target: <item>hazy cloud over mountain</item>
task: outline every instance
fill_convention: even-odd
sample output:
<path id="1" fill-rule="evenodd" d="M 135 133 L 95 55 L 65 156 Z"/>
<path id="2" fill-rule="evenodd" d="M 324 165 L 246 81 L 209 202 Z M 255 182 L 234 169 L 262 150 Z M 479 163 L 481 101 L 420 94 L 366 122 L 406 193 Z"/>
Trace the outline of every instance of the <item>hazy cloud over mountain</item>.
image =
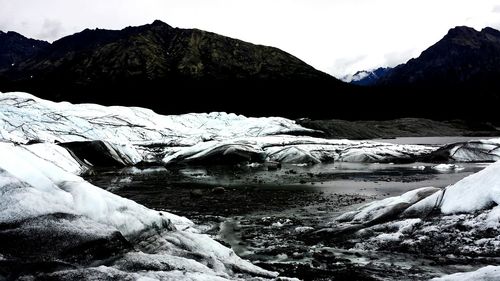
<path id="1" fill-rule="evenodd" d="M 55 20 L 45 19 L 41 27 L 41 31 L 38 35 L 39 38 L 58 38 L 62 35 L 64 30 L 63 25 L 60 21 Z"/>
<path id="2" fill-rule="evenodd" d="M 276 46 L 296 56 L 317 68 L 337 76 L 363 69 L 368 69 L 380 66 L 394 66 L 411 58 L 444 36 L 449 28 L 459 25 L 467 25 L 479 29 L 487 26 L 500 27 L 498 16 L 500 9 L 497 0 L 472 1 L 468 0 L 411 0 L 407 1 L 393 0 L 105 0 L 43 0 L 0 0 L 0 27 L 3 31 L 14 30 L 27 36 L 51 41 L 87 28 L 101 28 L 118 29 L 131 25 L 140 25 L 159 19 L 177 27 L 190 28 L 194 27 L 260 44 Z"/>

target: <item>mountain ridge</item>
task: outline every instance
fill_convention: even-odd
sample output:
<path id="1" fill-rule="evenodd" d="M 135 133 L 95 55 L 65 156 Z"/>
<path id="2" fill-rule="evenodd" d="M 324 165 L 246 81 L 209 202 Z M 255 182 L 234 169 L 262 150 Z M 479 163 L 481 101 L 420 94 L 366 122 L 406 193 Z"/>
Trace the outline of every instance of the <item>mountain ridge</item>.
<path id="1" fill-rule="evenodd" d="M 67 100 L 73 102 L 93 102 L 108 105 L 116 104 L 148 107 L 162 113 L 170 114 L 190 112 L 229 111 L 251 115 L 276 114 L 295 112 L 300 116 L 312 111 L 286 98 L 287 94 L 297 89 L 302 92 L 312 92 L 317 98 L 327 87 L 329 92 L 339 92 L 350 87 L 333 77 L 312 67 L 296 57 L 277 48 L 259 45 L 201 30 L 175 28 L 161 21 L 156 21 L 150 24 L 118 30 L 87 29 L 55 41 L 36 55 L 0 73 L 0 91 L 27 91 L 41 97 L 57 101 Z M 282 106 L 274 102 L 263 108 L 261 100 L 274 96 L 282 101 Z M 246 103 L 234 103 L 235 96 L 246 96 Z M 177 104 L 159 103 L 160 99 L 177 100 Z M 314 104 L 309 100 L 308 107 Z"/>
<path id="2" fill-rule="evenodd" d="M 121 30 L 87 29 L 44 45 L 21 60 L 0 71 L 0 91 L 26 91 L 46 99 L 76 103 L 89 102 L 109 105 L 140 106 L 150 108 L 162 114 L 177 114 L 191 112 L 225 111 L 252 116 L 283 116 L 291 118 L 305 117 L 323 119 L 367 120 L 385 120 L 406 117 L 417 117 L 441 120 L 452 119 L 469 119 L 500 122 L 500 118 L 494 113 L 500 97 L 500 31 L 489 27 L 479 31 L 466 27 L 454 27 L 439 41 L 426 50 L 419 56 L 376 77 L 369 77 L 368 86 L 347 84 L 307 64 L 296 57 L 277 48 L 254 44 L 197 29 L 178 29 L 159 20 L 147 25 L 125 28 Z"/>
<path id="3" fill-rule="evenodd" d="M 496 88 L 500 85 L 494 77 L 498 77 L 500 73 L 500 31 L 494 29 L 489 27 L 478 31 L 472 28 L 464 26 L 458 26 L 449 30 L 447 34 L 439 41 L 422 52 L 419 57 L 411 59 L 407 62 L 398 66 L 388 75 L 382 78 L 379 82 L 380 85 L 398 86 L 413 86 L 421 88 L 434 87 L 451 87 L 455 88 L 468 87 L 478 87 L 480 82 L 488 81 L 488 86 L 495 85 Z"/>
<path id="4" fill-rule="evenodd" d="M 37 54 L 37 53 L 46 47 L 51 44 L 45 41 L 27 38 L 17 32 L 11 31 L 6 32 L 0 31 L 0 70 L 3 69 L 15 66 L 16 64 L 25 60 Z"/>
<path id="5" fill-rule="evenodd" d="M 500 32 L 492 28 L 484 28 L 480 31 L 464 26 L 459 26 L 449 30 L 443 38 L 422 52 L 421 55 L 395 67 L 389 74 L 384 76 L 372 87 L 372 91 L 379 94 L 381 102 L 377 105 L 382 107 L 384 103 L 398 104 L 396 116 L 403 117 L 421 117 L 439 120 L 464 119 L 479 121 L 489 121 L 500 125 L 500 117 L 497 113 L 500 100 Z"/>

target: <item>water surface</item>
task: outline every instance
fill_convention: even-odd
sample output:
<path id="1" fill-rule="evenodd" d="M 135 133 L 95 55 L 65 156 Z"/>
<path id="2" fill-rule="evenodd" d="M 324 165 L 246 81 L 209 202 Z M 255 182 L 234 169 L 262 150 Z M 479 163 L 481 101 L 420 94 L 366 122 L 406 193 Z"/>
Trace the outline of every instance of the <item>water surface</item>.
<path id="1" fill-rule="evenodd" d="M 200 224 L 203 231 L 235 250 L 237 254 L 263 267 L 281 272 L 286 276 L 298 277 L 307 280 L 327 280 L 332 279 L 369 280 L 383 276 L 388 280 L 414 279 L 421 280 L 442 274 L 474 269 L 461 263 L 451 263 L 437 264 L 433 258 L 411 256 L 404 253 L 360 252 L 345 250 L 328 241 L 309 242 L 305 233 L 325 227 L 338 215 L 373 200 L 401 194 L 409 190 L 426 186 L 444 187 L 484 168 L 489 163 L 460 164 L 460 169 L 444 171 L 435 170 L 431 163 L 389 164 L 334 163 L 309 166 L 286 165 L 277 170 L 270 170 L 265 166 L 236 166 L 166 168 L 154 167 L 145 169 L 131 168 L 116 170 L 102 170 L 87 178 L 90 182 L 151 208 L 167 211 L 187 217 Z"/>

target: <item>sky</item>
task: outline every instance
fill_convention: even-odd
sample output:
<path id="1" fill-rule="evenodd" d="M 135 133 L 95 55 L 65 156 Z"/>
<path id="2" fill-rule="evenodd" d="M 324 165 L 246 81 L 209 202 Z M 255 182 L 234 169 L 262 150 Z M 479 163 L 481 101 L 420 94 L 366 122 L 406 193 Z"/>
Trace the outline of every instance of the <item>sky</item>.
<path id="1" fill-rule="evenodd" d="M 120 29 L 129 26 L 150 23 L 157 18 L 175 27 L 186 28 L 198 28 L 258 44 L 274 46 L 290 53 L 318 69 L 339 77 L 358 71 L 397 65 L 417 56 L 424 50 L 439 40 L 454 26 L 466 25 L 479 30 L 487 26 L 500 29 L 500 0 L 0 0 L 0 30 L 18 32 L 28 37 L 50 41 L 90 28 Z"/>

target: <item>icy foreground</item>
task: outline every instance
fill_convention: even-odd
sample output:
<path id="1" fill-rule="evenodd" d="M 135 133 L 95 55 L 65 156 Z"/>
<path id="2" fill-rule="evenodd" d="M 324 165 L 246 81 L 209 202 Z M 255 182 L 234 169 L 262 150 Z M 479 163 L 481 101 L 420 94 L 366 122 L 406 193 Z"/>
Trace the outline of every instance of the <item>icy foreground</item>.
<path id="1" fill-rule="evenodd" d="M 403 195 L 369 203 L 354 211 L 346 213 L 338 217 L 332 224 L 332 228 L 323 230 L 323 234 L 337 234 L 344 235 L 346 247 L 359 250 L 380 250 L 408 252 L 418 255 L 435 256 L 449 256 L 455 259 L 460 258 L 467 260 L 471 258 L 480 258 L 487 261 L 490 256 L 493 263 L 500 254 L 500 161 L 494 163 L 478 173 L 471 175 L 444 189 L 429 187 L 422 188 L 408 192 Z M 497 280 L 499 274 L 498 268 L 489 267 L 473 273 L 461 274 L 444 277 L 438 280 Z"/>
<path id="2" fill-rule="evenodd" d="M 0 241 L 10 241 L 0 244 L 0 277 L 13 278 L 26 277 L 41 271 L 46 272 L 38 276 L 58 280 L 98 278 L 135 280 L 142 277 L 148 280 L 222 280 L 247 279 L 253 277 L 274 278 L 276 274 L 259 268 L 241 259 L 231 250 L 221 245 L 205 235 L 199 234 L 192 222 L 185 218 L 148 209 L 134 202 L 110 193 L 87 182 L 77 175 L 85 170 L 63 147 L 52 144 L 17 145 L 0 142 Z"/>

